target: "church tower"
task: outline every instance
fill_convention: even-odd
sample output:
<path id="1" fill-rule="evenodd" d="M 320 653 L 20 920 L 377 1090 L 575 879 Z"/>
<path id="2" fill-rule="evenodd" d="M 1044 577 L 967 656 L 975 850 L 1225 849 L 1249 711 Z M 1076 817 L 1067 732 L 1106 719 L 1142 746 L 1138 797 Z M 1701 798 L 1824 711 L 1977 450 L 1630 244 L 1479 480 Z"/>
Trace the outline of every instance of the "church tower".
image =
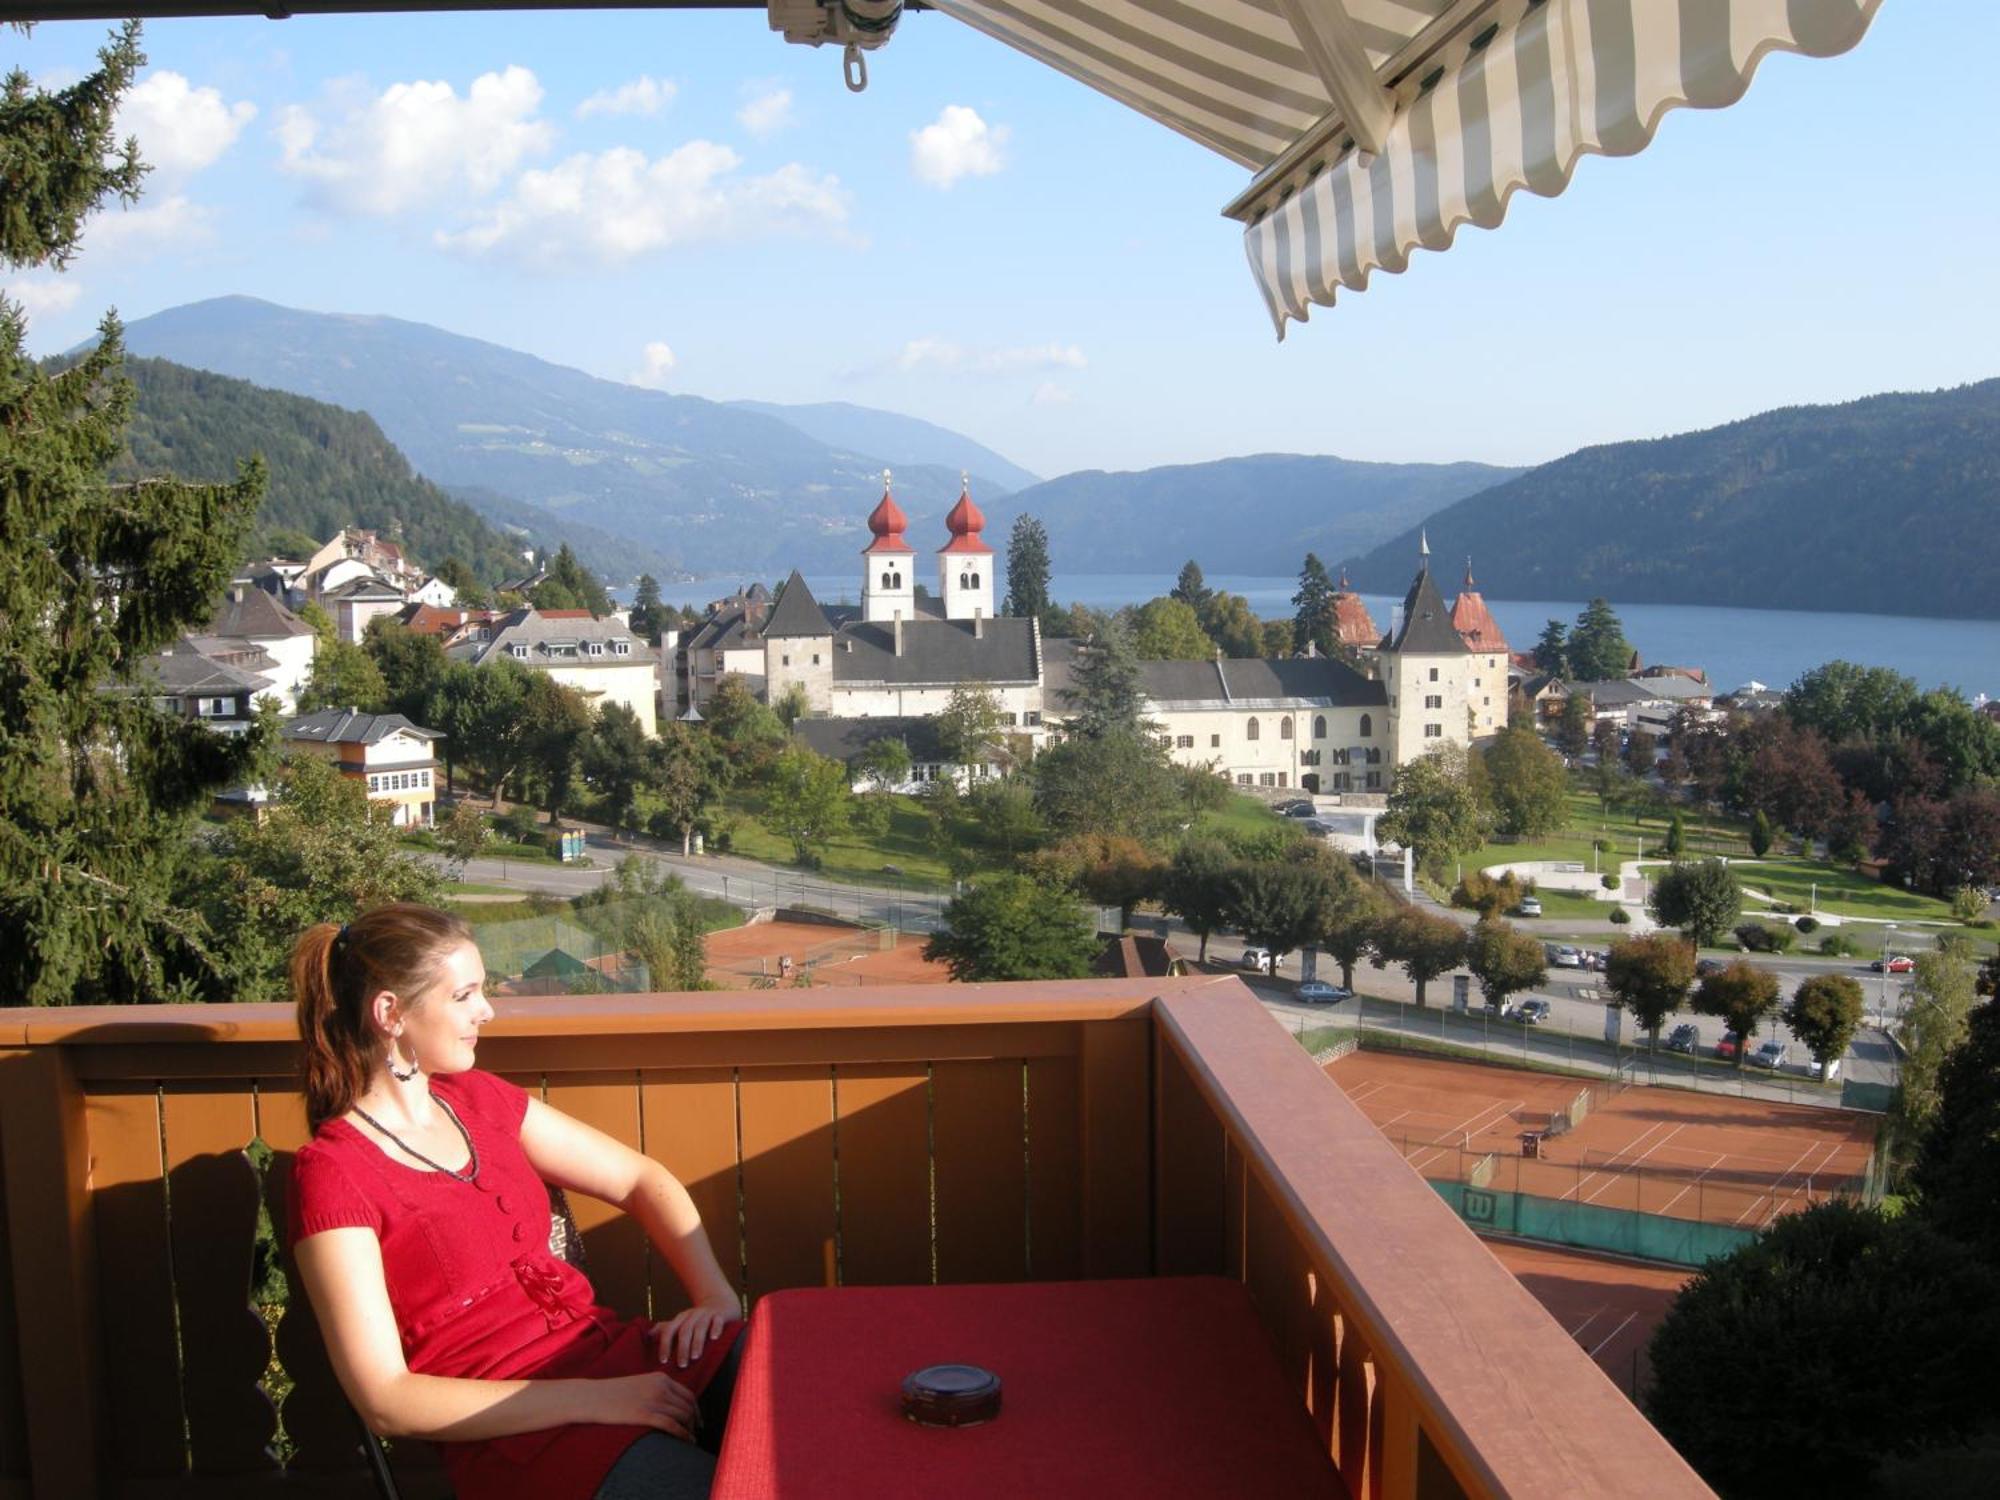
<path id="1" fill-rule="evenodd" d="M 945 519 L 951 538 L 938 553 L 939 593 L 948 620 L 974 620 L 993 617 L 992 548 L 981 539 L 985 517 L 969 498 L 969 477 L 962 475 L 962 494 Z"/>
<path id="2" fill-rule="evenodd" d="M 862 618 L 869 623 L 913 619 L 915 615 L 914 597 L 913 550 L 904 537 L 908 524 L 907 517 L 894 500 L 890 488 L 891 472 L 883 470 L 884 494 L 866 522 L 874 538 L 863 553 Z"/>

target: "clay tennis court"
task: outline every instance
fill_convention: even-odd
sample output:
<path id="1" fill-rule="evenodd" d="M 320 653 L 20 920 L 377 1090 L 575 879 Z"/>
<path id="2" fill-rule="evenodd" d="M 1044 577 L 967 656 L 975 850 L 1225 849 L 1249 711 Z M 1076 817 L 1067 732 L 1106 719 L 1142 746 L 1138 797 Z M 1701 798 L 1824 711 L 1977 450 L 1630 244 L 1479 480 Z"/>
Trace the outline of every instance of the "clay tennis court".
<path id="1" fill-rule="evenodd" d="M 1582 1079 L 1447 1060 L 1359 1050 L 1327 1064 L 1326 1071 L 1428 1178 L 1460 1180 L 1490 1155 L 1491 1186 L 1547 1198 L 1752 1228 L 1839 1191 L 1854 1192 L 1870 1161 L 1875 1117 L 1765 1100 L 1644 1086 L 1618 1089 Z M 1521 1133 L 1546 1130 L 1566 1110 L 1581 1114 L 1571 1129 L 1542 1138 L 1536 1158 L 1523 1156 Z"/>
<path id="2" fill-rule="evenodd" d="M 896 934 L 893 948 L 883 948 L 881 930 L 827 924 L 773 920 L 710 932 L 705 942 L 710 982 L 730 988 L 748 988 L 763 978 L 786 983 L 803 971 L 813 984 L 850 984 L 947 983 L 950 977 L 946 967 L 921 958 L 925 938 L 919 934 Z M 784 974 L 783 959 L 791 959 L 791 975 Z"/>
<path id="3" fill-rule="evenodd" d="M 1693 1273 L 1687 1270 L 1667 1269 L 1574 1250 L 1489 1239 L 1485 1245 L 1618 1385 L 1635 1399 L 1651 1377 L 1645 1349 L 1680 1288 Z"/>

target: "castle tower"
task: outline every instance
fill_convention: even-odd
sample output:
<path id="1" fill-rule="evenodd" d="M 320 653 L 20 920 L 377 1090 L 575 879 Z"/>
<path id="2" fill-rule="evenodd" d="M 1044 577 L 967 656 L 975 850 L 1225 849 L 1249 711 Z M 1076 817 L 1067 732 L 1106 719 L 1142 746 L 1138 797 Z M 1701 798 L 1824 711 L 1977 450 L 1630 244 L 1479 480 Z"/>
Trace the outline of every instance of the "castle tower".
<path id="1" fill-rule="evenodd" d="M 1389 697 L 1392 763 L 1399 766 L 1446 742 L 1467 746 L 1481 729 L 1472 710 L 1476 697 L 1494 691 L 1477 668 L 1480 659 L 1456 628 L 1431 575 L 1427 537 L 1420 545 L 1419 569 L 1381 651 L 1382 677 Z M 1505 704 L 1504 673 L 1497 691 Z"/>
<path id="2" fill-rule="evenodd" d="M 862 618 L 870 622 L 914 619 L 913 550 L 904 537 L 909 520 L 894 500 L 890 488 L 891 472 L 883 470 L 884 494 L 866 522 L 874 538 L 863 553 Z"/>
<path id="3" fill-rule="evenodd" d="M 970 620 L 987 618 L 993 616 L 992 548 L 981 539 L 985 517 L 969 498 L 969 478 L 962 474 L 962 494 L 945 519 L 951 538 L 938 553 L 939 595 L 943 601 L 947 620 Z"/>

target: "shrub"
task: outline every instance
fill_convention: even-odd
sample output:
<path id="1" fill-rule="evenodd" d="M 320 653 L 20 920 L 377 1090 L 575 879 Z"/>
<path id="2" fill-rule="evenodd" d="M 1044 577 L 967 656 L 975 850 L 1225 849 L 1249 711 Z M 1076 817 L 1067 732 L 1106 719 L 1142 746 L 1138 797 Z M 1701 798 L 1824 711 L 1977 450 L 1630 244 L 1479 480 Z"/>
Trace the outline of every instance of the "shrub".
<path id="1" fill-rule="evenodd" d="M 1803 915 L 1798 917 L 1794 925 L 1797 931 L 1802 934 L 1810 934 L 1818 929 L 1820 924 L 1816 918 L 1810 915 Z"/>
<path id="2" fill-rule="evenodd" d="M 1600 879 L 1601 887 L 1606 890 L 1618 890 L 1620 883 L 1619 876 L 1607 872 Z"/>
<path id="3" fill-rule="evenodd" d="M 1612 853 L 1614 848 L 1612 841 L 1607 838 L 1600 837 L 1593 841 L 1593 848 L 1600 854 Z"/>
<path id="4" fill-rule="evenodd" d="M 1978 920 L 1984 913 L 1988 904 L 1982 891 L 1970 885 L 1962 885 L 1954 891 L 1951 898 L 1951 907 L 1953 915 L 1957 920 L 1968 925 Z"/>
<path id="5" fill-rule="evenodd" d="M 1620 926 L 1630 924 L 1631 918 L 1629 911 L 1621 905 L 1613 908 L 1609 915 L 1608 919 L 1612 924 Z"/>
<path id="6" fill-rule="evenodd" d="M 1841 932 L 1831 932 L 1821 940 L 1818 951 L 1824 956 L 1835 957 L 1856 957 L 1861 951 L 1860 946 L 1854 939 Z"/>
<path id="7" fill-rule="evenodd" d="M 1799 908 L 1793 903 L 1779 901 L 1781 902 L 1773 902 L 1770 909 L 1775 914 L 1791 916 L 1799 914 Z"/>
<path id="8" fill-rule="evenodd" d="M 1477 911 L 1483 917 L 1491 917 L 1515 909 L 1523 897 L 1534 890 L 1533 881 L 1523 882 L 1511 872 L 1496 879 L 1477 870 L 1465 874 L 1450 894 L 1450 903 L 1455 907 Z"/>
<path id="9" fill-rule="evenodd" d="M 502 837 L 513 842 L 528 842 L 537 830 L 539 819 L 534 809 L 523 805 L 517 805 L 492 820 Z"/>
<path id="10" fill-rule="evenodd" d="M 1747 922 L 1737 926 L 1733 931 L 1740 945 L 1745 951 L 1763 953 L 1782 953 L 1790 950 L 1793 940 L 1792 928 L 1759 922 Z"/>

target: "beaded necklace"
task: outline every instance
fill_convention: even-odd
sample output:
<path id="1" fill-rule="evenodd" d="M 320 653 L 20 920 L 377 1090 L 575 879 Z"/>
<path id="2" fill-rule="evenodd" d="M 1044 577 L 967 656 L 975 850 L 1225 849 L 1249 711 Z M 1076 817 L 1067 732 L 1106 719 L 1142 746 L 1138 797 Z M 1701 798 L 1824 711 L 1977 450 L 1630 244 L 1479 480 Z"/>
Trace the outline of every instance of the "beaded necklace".
<path id="1" fill-rule="evenodd" d="M 458 1130 L 468 1150 L 468 1164 L 463 1168 L 456 1170 L 445 1167 L 411 1146 L 356 1104 L 353 1112 L 406 1153 L 434 1171 L 459 1182 L 471 1183 L 477 1180 L 480 1164 L 476 1147 L 467 1129 L 447 1101 L 432 1095 Z"/>

